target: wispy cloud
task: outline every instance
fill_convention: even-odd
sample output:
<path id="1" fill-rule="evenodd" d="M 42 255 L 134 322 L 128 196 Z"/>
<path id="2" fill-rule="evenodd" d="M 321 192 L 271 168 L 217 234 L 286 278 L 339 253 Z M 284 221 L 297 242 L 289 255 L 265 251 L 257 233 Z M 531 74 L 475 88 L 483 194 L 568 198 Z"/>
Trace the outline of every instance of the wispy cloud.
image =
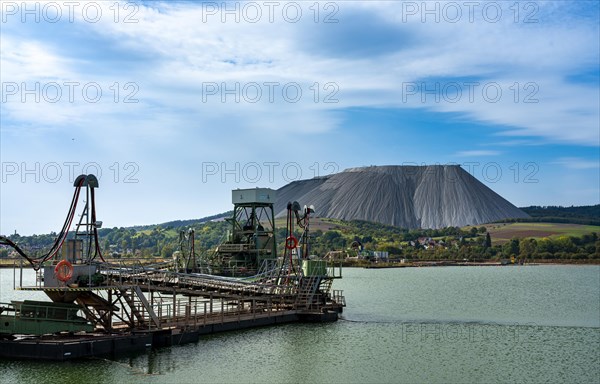
<path id="1" fill-rule="evenodd" d="M 577 170 L 600 169 L 600 159 L 592 160 L 574 157 L 563 157 L 552 163 L 555 164 L 560 165 L 568 169 Z"/>
<path id="2" fill-rule="evenodd" d="M 501 154 L 502 154 L 502 152 L 494 150 L 467 150 L 465 151 L 460 151 L 456 153 L 455 152 L 455 156 L 462 157 L 478 157 L 493 156 L 497 156 Z"/>
<path id="3" fill-rule="evenodd" d="M 151 206 L 150 199 L 172 205 L 174 185 L 185 178 L 190 191 L 203 191 L 203 201 L 210 202 L 190 215 L 188 206 L 156 213 L 174 218 L 214 214 L 214 203 L 222 201 L 223 185 L 208 186 L 189 176 L 191 166 L 196 173 L 203 161 L 276 161 L 343 162 L 340 167 L 407 161 L 442 161 L 440 153 L 466 158 L 493 156 L 514 164 L 518 152 L 539 153 L 549 145 L 562 148 L 553 155 L 565 169 L 596 170 L 597 165 L 575 149 L 599 147 L 598 2 L 527 2 L 532 6 L 515 15 L 513 2 L 491 2 L 502 9 L 502 18 L 491 21 L 478 4 L 473 12 L 461 2 L 429 1 L 426 6 L 440 8 L 440 14 L 423 13 L 424 2 L 359 1 L 333 2 L 121 2 L 118 15 L 113 2 L 89 2 L 102 8 L 100 21 L 89 22 L 81 11 L 85 3 L 74 2 L 74 20 L 69 20 L 69 9 L 63 9 L 60 22 L 49 22 L 42 13 L 39 23 L 30 14 L 25 24 L 19 11 L 13 15 L 5 13 L 0 36 L 0 75 L 2 82 L 0 141 L 2 160 L 30 166 L 36 162 L 62 162 L 87 159 L 101 163 L 109 180 L 115 174 L 108 166 L 133 160 L 140 163 L 147 194 L 115 197 L 114 205 L 127 198 Z M 9 198 L 33 194 L 25 182 L 2 183 L 2 223 L 23 216 L 23 226 L 33 222 Z M 84 84 L 97 84 L 103 93 L 97 101 L 82 93 Z M 21 91 L 37 86 L 46 94 L 37 102 Z M 447 19 L 455 14 L 443 10 L 463 6 L 458 23 Z M 62 99 L 53 102 L 54 93 L 50 83 L 59 84 Z M 383 110 L 394 116 L 384 123 L 376 114 Z M 32 206 L 32 212 L 46 212 L 48 205 Z M 46 193 L 57 185 L 35 185 Z M 71 102 L 69 83 L 78 83 Z M 123 223 L 130 216 L 113 209 Z M 5 87 L 12 84 L 21 88 L 13 94 Z M 409 114 L 420 116 L 409 121 L 401 118 Z M 123 102 L 130 95 L 136 102 Z M 416 14 L 406 4 L 418 7 Z"/>
<path id="4" fill-rule="evenodd" d="M 51 63 L 70 63 L 54 77 L 79 81 L 101 78 L 139 82 L 145 105 L 160 106 L 165 110 L 187 109 L 189 118 L 197 118 L 194 112 L 238 117 L 235 124 L 253 114 L 267 127 L 275 126 L 297 132 L 327 131 L 339 126 L 341 120 L 332 118 L 329 112 L 351 107 L 423 108 L 441 113 L 452 112 L 486 124 L 511 136 L 533 136 L 556 142 L 563 141 L 585 145 L 596 145 L 598 134 L 598 85 L 568 81 L 566 75 L 585 71 L 599 65 L 596 47 L 598 26 L 588 22 L 565 25 L 558 23 L 569 12 L 569 4 L 537 3 L 537 15 L 545 15 L 532 24 L 516 22 L 508 7 L 499 23 L 487 21 L 476 11 L 474 23 L 466 17 L 455 24 L 444 20 L 424 22 L 420 13 L 411 16 L 404 5 L 391 2 L 356 3 L 352 2 L 336 3 L 336 9 L 321 12 L 319 22 L 314 22 L 315 14 L 305 5 L 301 22 L 294 23 L 276 13 L 272 23 L 264 12 L 258 22 L 250 22 L 241 7 L 238 16 L 197 3 L 141 3 L 135 17 L 136 23 L 115 23 L 112 17 L 104 17 L 97 23 L 86 23 L 78 13 L 77 26 L 119 57 L 71 57 L 70 44 L 47 44 L 48 37 L 42 34 L 8 46 L 2 54 L 3 78 L 20 78 L 27 72 L 29 81 L 47 78 L 49 73 L 65 66 Z M 257 83 L 263 95 L 255 105 L 244 100 L 223 102 L 223 88 L 203 101 L 207 81 L 233 88 Z M 299 85 L 303 95 L 292 103 L 281 97 L 282 87 L 291 83 Z M 8 103 L 3 107 L 19 119 L 34 118 L 35 114 L 22 111 L 23 107 Z M 128 57 L 148 57 L 120 71 L 114 68 L 114 62 L 126 62 Z M 280 83 L 273 102 L 267 102 L 265 83 Z M 9 23 L 2 42 L 13 40 L 14 25 Z M 314 116 L 310 124 L 292 124 L 305 119 L 307 114 Z M 332 94 L 335 102 L 327 104 L 322 99 Z M 337 23 L 323 23 L 328 13 Z M 285 110 L 286 119 L 282 119 L 274 110 Z M 104 60 L 106 69 L 100 75 L 97 70 Z M 357 24 L 368 30 L 356 35 Z M 80 109 L 79 116 L 89 116 L 89 110 Z M 107 2 L 104 15 L 113 15 Z M 17 60 L 12 52 L 26 52 Z M 40 54 L 40 46 L 45 46 L 45 57 Z"/>

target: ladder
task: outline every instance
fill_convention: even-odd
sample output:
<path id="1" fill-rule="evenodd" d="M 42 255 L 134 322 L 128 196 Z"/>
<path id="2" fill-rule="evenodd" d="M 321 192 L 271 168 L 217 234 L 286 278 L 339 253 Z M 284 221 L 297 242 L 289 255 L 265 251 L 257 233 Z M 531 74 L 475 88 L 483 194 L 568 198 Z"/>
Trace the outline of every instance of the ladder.
<path id="1" fill-rule="evenodd" d="M 129 307 L 130 312 L 138 321 L 141 326 L 144 322 L 144 320 L 142 315 L 138 310 L 136 307 L 134 299 L 129 294 L 126 289 L 120 289 L 119 291 L 121 295 L 121 297 L 125 300 Z M 133 318 L 130 317 L 130 325 L 133 329 L 135 326 Z"/>
<path id="2" fill-rule="evenodd" d="M 295 304 L 295 309 L 309 309 L 312 305 L 315 294 L 320 284 L 322 276 L 304 276 L 301 280 L 296 299 Z"/>

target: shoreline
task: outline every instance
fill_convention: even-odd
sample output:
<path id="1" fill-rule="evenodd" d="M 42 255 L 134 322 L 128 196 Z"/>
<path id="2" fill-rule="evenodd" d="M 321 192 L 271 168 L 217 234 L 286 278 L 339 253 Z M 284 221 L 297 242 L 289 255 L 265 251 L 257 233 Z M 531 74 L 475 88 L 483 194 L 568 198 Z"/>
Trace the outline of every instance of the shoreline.
<path id="1" fill-rule="evenodd" d="M 347 268 L 360 268 L 373 269 L 396 268 L 431 267 L 432 266 L 516 266 L 520 264 L 503 264 L 498 261 L 485 261 L 475 262 L 451 260 L 428 260 L 426 261 L 419 261 L 402 263 L 398 262 L 368 263 L 359 263 L 342 261 L 342 267 Z M 577 260 L 573 259 L 568 260 L 554 259 L 533 259 L 522 265 L 600 265 L 600 259 Z M 21 264 L 12 258 L 10 263 L 6 260 L 0 260 L 0 269 L 6 269 L 15 267 L 20 268 Z M 24 268 L 32 268 L 25 262 L 22 264 Z"/>
<path id="2" fill-rule="evenodd" d="M 600 265 L 600 260 L 586 260 L 582 261 L 576 260 L 532 260 L 523 264 L 504 263 L 495 261 L 479 262 L 471 262 L 455 261 L 441 260 L 435 261 L 430 261 L 403 263 L 375 263 L 362 265 L 358 265 L 353 263 L 343 264 L 343 268 L 355 268 L 376 269 L 399 268 L 439 267 L 451 266 L 460 267 L 487 266 L 499 266 L 503 267 L 508 266 L 534 266 L 579 265 L 593 266 Z"/>

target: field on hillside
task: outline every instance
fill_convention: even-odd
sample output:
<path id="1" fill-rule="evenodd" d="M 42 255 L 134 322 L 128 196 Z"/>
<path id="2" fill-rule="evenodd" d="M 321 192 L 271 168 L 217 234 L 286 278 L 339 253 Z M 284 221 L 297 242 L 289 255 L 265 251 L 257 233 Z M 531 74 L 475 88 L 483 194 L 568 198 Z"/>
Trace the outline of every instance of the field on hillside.
<path id="1" fill-rule="evenodd" d="M 594 232 L 600 234 L 600 226 L 559 223 L 529 222 L 520 222 L 516 223 L 496 223 L 484 225 L 487 229 L 491 236 L 493 244 L 502 244 L 515 237 L 520 238 L 535 238 L 565 236 L 573 236 L 577 237 Z M 313 218 L 311 221 L 311 231 L 319 229 L 324 232 L 331 230 L 356 229 L 353 225 L 339 220 L 319 218 Z M 279 228 L 285 228 L 285 219 L 278 218 L 275 225 Z M 461 229 L 468 231 L 472 227 L 465 227 Z M 434 239 L 440 240 L 443 236 Z"/>
<path id="2" fill-rule="evenodd" d="M 539 223 L 508 223 L 488 224 L 486 227 L 491 236 L 492 240 L 494 244 L 501 244 L 508 241 L 514 237 L 521 238 L 527 238 L 531 237 L 536 238 L 544 237 L 569 236 L 574 236 L 578 237 L 590 233 L 595 232 L 600 234 L 600 226 L 556 223 Z"/>

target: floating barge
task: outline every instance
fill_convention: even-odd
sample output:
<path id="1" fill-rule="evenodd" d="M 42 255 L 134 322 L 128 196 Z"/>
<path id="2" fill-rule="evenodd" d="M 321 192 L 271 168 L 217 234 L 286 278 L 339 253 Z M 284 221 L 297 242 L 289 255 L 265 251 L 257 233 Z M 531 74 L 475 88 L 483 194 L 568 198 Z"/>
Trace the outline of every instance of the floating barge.
<path id="1" fill-rule="evenodd" d="M 197 272 L 196 264 L 191 269 L 188 258 L 182 270 L 178 261 L 151 266 L 120 264 L 116 265 L 94 260 L 100 254 L 97 233 L 100 223 L 95 220 L 94 190 L 98 185 L 94 175 L 81 175 L 75 182 L 76 192 L 67 219 L 73 218 L 80 189 L 86 188 L 86 204 L 73 240 L 61 252 L 71 223 L 66 223 L 54 246 L 45 256 L 33 259 L 5 237 L 0 237 L 0 243 L 12 246 L 30 262 L 36 271 L 36 286 L 23 286 L 22 273 L 15 289 L 27 291 L 43 291 L 52 301 L 31 301 L 0 303 L 0 358 L 47 360 L 59 361 L 98 356 L 114 356 L 143 352 L 147 349 L 196 342 L 203 335 L 220 332 L 296 322 L 335 322 L 345 306 L 345 299 L 341 291 L 332 290 L 333 279 L 342 278 L 340 265 L 308 255 L 308 219 L 311 209 L 306 207 L 301 215 L 298 203 L 288 203 L 288 235 L 282 257 L 277 258 L 273 227 L 264 231 L 264 222 L 254 215 L 256 206 L 272 211 L 273 190 L 267 202 L 254 190 L 235 190 L 232 201 L 250 209 L 253 228 L 242 228 L 249 236 L 230 239 L 223 259 L 237 267 L 243 262 L 245 271 L 254 262 L 260 262 L 254 275 L 243 278 L 227 277 Z M 294 236 L 292 214 L 304 232 L 298 241 Z M 233 222 L 235 228 L 238 209 L 236 204 Z M 257 196 L 260 201 L 243 199 L 248 196 Z M 235 253 L 234 248 L 244 252 Z M 84 238 L 77 244 L 78 237 Z"/>

